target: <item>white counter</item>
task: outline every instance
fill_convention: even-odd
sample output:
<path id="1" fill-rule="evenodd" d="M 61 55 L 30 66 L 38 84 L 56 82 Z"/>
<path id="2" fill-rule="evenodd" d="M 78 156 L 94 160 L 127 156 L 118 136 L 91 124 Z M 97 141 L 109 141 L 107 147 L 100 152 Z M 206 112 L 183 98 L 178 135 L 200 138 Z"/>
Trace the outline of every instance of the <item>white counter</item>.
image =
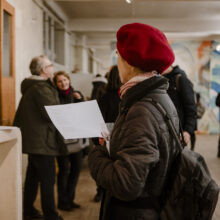
<path id="1" fill-rule="evenodd" d="M 22 161 L 21 138 L 21 134 L 19 129 L 15 127 L 10 127 L 0 126 L 0 184 L 1 182 L 0 189 L 0 220 L 22 220 Z"/>

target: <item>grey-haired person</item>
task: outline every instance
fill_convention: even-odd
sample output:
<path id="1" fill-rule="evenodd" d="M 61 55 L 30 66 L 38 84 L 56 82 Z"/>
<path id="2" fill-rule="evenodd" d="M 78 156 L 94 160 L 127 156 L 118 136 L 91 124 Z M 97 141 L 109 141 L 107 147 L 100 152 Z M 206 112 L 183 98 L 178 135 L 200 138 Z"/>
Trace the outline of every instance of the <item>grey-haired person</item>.
<path id="1" fill-rule="evenodd" d="M 55 173 L 55 156 L 59 155 L 62 151 L 59 136 L 56 129 L 52 123 L 45 109 L 45 106 L 59 104 L 59 100 L 57 90 L 53 85 L 51 79 L 53 75 L 53 65 L 49 59 L 46 56 L 42 55 L 32 58 L 30 65 L 30 70 L 32 75 L 28 78 L 24 79 L 21 84 L 21 90 L 22 96 L 14 120 L 14 125 L 19 127 L 21 129 L 22 137 L 22 149 L 23 153 L 28 155 L 28 163 L 24 188 L 23 210 L 24 220 L 34 219 L 55 220 L 60 220 L 63 218 L 56 212 L 54 195 Z M 40 185 L 41 197 L 41 202 L 43 213 L 43 217 L 40 213 L 33 205 L 37 195 L 38 189 L 38 185 Z"/>

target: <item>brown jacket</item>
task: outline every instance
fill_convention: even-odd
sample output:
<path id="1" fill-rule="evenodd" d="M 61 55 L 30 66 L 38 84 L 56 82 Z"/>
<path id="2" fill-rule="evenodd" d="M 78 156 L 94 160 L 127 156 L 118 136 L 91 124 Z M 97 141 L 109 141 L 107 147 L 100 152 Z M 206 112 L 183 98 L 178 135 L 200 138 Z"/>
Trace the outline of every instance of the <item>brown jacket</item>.
<path id="1" fill-rule="evenodd" d="M 45 109 L 45 106 L 50 105 L 56 105 L 60 103 L 59 101 L 58 94 L 56 88 L 52 84 L 50 80 L 43 80 L 33 79 L 33 76 L 24 80 L 21 85 L 22 97 L 19 104 L 15 117 L 14 121 L 14 125 L 21 129 L 22 137 L 22 149 L 23 153 L 32 154 L 49 155 L 54 156 L 58 155 L 63 154 L 63 147 L 60 140 L 60 136 L 57 131 L 50 119 Z"/>
<path id="2" fill-rule="evenodd" d="M 130 89 L 123 98 L 120 108 L 120 112 L 115 124 L 110 143 L 110 156 L 104 147 L 99 146 L 92 149 L 89 155 L 89 165 L 91 170 L 91 174 L 98 184 L 106 190 L 102 206 L 100 219 L 105 220 L 120 220 L 124 219 L 129 220 L 154 220 L 158 219 L 160 203 L 160 197 L 165 185 L 166 178 L 170 168 L 170 164 L 177 152 L 174 139 L 170 133 L 166 124 L 162 116 L 154 106 L 145 99 L 149 97 L 161 103 L 169 114 L 177 130 L 179 121 L 175 107 L 166 92 L 168 85 L 167 81 L 164 77 L 156 76 L 140 83 Z"/>

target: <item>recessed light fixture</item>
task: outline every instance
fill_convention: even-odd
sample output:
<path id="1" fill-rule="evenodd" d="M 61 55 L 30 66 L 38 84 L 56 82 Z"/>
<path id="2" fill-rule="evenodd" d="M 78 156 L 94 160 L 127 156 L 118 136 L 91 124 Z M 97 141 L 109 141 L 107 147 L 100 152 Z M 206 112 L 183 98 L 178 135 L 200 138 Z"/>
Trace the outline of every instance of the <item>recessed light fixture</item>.
<path id="1" fill-rule="evenodd" d="M 132 3 L 132 0 L 126 0 L 127 3 L 130 4 Z"/>

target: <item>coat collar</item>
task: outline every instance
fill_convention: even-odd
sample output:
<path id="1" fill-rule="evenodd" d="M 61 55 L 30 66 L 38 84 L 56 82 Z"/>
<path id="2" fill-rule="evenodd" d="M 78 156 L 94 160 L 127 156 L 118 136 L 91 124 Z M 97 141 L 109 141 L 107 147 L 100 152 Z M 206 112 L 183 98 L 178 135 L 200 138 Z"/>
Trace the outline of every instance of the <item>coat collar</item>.
<path id="1" fill-rule="evenodd" d="M 166 90 L 168 89 L 169 83 L 168 85 L 168 81 L 165 77 L 161 76 L 154 76 L 139 83 L 127 91 L 127 92 L 122 99 L 121 104 L 121 111 L 123 111 L 129 108 L 136 102 L 141 99 L 152 91 L 157 89 Z"/>

